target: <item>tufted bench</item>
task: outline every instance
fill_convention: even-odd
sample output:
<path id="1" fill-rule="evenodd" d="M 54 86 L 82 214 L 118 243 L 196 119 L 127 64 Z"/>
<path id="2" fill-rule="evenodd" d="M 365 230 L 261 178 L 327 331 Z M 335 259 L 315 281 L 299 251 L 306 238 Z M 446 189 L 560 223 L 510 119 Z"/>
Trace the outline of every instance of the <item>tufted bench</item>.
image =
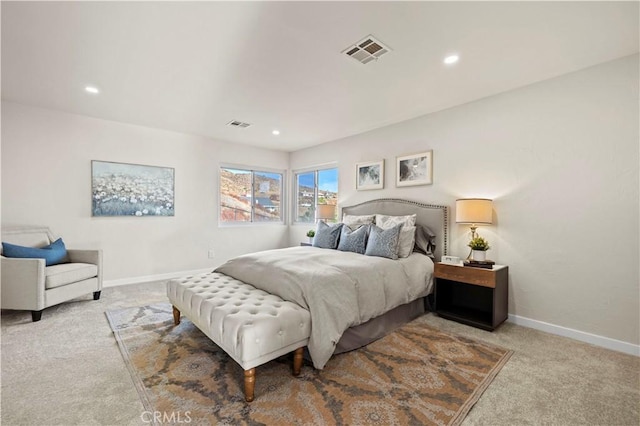
<path id="1" fill-rule="evenodd" d="M 179 325 L 181 312 L 194 323 L 197 327 L 241 366 L 244 370 L 245 401 L 251 402 L 254 398 L 255 376 L 255 367 L 288 353 L 294 351 L 293 375 L 299 375 L 302 365 L 303 349 L 308 343 L 311 327 L 309 312 L 299 306 L 221 273 L 212 272 L 204 274 L 175 279 L 167 281 L 167 294 L 173 306 L 174 323 Z"/>

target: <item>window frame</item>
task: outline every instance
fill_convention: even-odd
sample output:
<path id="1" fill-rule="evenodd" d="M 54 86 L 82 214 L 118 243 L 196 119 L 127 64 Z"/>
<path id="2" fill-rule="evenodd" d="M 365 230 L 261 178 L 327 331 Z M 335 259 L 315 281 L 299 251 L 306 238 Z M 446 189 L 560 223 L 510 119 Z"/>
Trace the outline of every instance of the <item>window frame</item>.
<path id="1" fill-rule="evenodd" d="M 217 191 L 218 195 L 217 206 L 217 211 L 218 227 L 224 227 L 247 226 L 275 226 L 287 224 L 287 181 L 288 177 L 287 170 L 278 169 L 266 167 L 260 167 L 237 164 L 229 163 L 220 163 L 218 167 L 217 180 Z M 221 202 L 222 198 L 221 185 L 221 173 L 222 169 L 228 169 L 239 170 L 251 173 L 252 202 L 251 205 L 251 221 L 222 221 L 222 207 Z M 281 175 L 280 190 L 280 221 L 255 221 L 255 199 L 254 195 L 255 173 L 271 173 Z"/>
<path id="2" fill-rule="evenodd" d="M 291 225 L 311 225 L 315 226 L 317 221 L 315 216 L 313 222 L 308 222 L 298 221 L 298 175 L 314 172 L 314 211 L 317 215 L 318 203 L 318 173 L 325 170 L 336 169 L 337 171 L 338 179 L 336 191 L 339 198 L 339 175 L 340 171 L 337 163 L 327 163 L 325 164 L 298 169 L 291 171 L 291 207 Z M 335 213 L 339 216 L 339 210 Z"/>

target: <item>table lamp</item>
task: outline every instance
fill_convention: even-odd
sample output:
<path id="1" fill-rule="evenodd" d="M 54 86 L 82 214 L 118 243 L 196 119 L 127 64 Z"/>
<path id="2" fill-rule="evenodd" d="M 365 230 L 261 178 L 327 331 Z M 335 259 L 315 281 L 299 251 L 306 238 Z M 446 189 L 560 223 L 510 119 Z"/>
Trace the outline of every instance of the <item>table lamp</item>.
<path id="1" fill-rule="evenodd" d="M 478 224 L 492 224 L 492 200 L 488 199 L 474 198 L 469 198 L 467 199 L 460 199 L 456 200 L 456 223 L 466 224 L 470 224 L 471 234 L 472 239 L 477 237 L 476 229 Z"/>
<path id="2" fill-rule="evenodd" d="M 318 206 L 316 219 L 325 221 L 327 220 L 331 220 L 335 219 L 336 207 L 336 205 L 323 204 L 319 204 Z"/>

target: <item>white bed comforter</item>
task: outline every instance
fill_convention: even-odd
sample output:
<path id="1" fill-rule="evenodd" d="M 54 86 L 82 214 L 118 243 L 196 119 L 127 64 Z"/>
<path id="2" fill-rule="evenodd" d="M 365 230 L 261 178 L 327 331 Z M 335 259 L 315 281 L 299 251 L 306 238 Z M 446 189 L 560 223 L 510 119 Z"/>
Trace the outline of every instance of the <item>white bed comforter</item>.
<path id="1" fill-rule="evenodd" d="M 432 285 L 433 262 L 427 256 L 415 253 L 405 259 L 393 260 L 348 252 L 310 247 L 294 247 L 249 254 L 234 258 L 215 270 L 289 301 L 293 302 L 310 311 L 312 326 L 308 348 L 315 368 L 322 369 L 333 353 L 336 345 L 346 328 L 361 324 L 394 308 L 430 293 Z"/>

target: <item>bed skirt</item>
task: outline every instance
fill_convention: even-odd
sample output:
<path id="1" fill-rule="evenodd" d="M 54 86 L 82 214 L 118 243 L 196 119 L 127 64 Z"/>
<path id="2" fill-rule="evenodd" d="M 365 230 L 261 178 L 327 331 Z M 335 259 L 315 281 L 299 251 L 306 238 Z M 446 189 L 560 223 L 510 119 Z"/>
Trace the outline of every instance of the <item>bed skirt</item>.
<path id="1" fill-rule="evenodd" d="M 382 315 L 372 319 L 360 325 L 347 329 L 342 336 L 337 345 L 334 354 L 337 354 L 353 350 L 367 345 L 372 342 L 381 338 L 398 328 L 425 313 L 425 298 L 419 298 L 407 304 L 401 305 Z"/>

